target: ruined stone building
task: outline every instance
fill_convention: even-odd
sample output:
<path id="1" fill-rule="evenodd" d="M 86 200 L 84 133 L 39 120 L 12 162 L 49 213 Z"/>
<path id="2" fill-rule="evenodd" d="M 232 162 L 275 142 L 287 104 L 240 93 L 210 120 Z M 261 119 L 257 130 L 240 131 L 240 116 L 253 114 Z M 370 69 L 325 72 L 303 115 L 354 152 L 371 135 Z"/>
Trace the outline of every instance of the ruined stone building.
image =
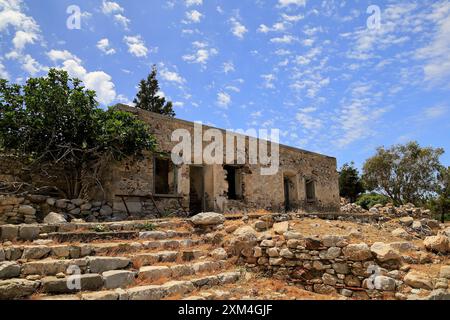
<path id="1" fill-rule="evenodd" d="M 139 159 L 130 159 L 111 166 L 104 183 L 104 191 L 107 201 L 113 204 L 114 211 L 134 213 L 158 211 L 162 214 L 182 210 L 191 214 L 203 211 L 228 212 L 257 211 L 262 209 L 272 211 L 297 210 L 339 212 L 339 196 L 338 177 L 335 158 L 330 157 L 279 144 L 279 171 L 273 175 L 262 175 L 260 169 L 261 165 L 248 163 L 242 164 L 216 164 L 208 165 L 204 163 L 193 165 L 187 164 L 175 165 L 171 159 L 171 151 L 178 142 L 171 142 L 172 131 L 182 128 L 193 134 L 194 123 L 168 117 L 119 104 L 116 108 L 133 113 L 149 125 L 157 141 L 160 152 L 156 154 L 149 154 Z M 249 138 L 246 136 L 246 151 L 248 151 Z M 207 129 L 212 127 L 202 126 Z"/>

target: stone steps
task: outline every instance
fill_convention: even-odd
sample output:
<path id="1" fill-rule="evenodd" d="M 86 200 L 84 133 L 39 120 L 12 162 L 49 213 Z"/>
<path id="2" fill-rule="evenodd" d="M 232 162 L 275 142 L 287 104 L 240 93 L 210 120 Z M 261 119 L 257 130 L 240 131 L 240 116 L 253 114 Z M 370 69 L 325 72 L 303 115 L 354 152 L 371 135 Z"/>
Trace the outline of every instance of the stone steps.
<path id="1" fill-rule="evenodd" d="M 84 235 L 85 239 L 104 237 L 110 237 L 115 234 L 122 239 L 130 237 L 134 234 L 151 230 L 172 229 L 184 228 L 188 230 L 192 229 L 191 223 L 187 220 L 147 220 L 100 223 L 77 223 L 55 224 L 54 225 L 46 224 L 12 225 L 0 225 L 0 241 L 32 241 L 40 238 L 51 237 L 64 239 L 72 233 L 78 233 L 81 240 Z M 69 238 L 69 241 L 76 241 L 76 234 L 73 239 Z"/>
<path id="2" fill-rule="evenodd" d="M 133 269 L 129 269 L 131 261 L 125 258 L 96 257 L 92 259 L 81 259 L 69 261 L 59 261 L 59 263 L 51 261 L 43 267 L 33 263 L 35 269 L 31 268 L 24 268 L 21 275 L 24 276 L 29 273 L 36 274 L 36 270 L 45 271 L 40 273 L 45 277 L 40 277 L 35 279 L 27 278 L 30 280 L 17 278 L 5 280 L 0 280 L 0 299 L 22 299 L 34 294 L 49 294 L 53 295 L 64 294 L 70 294 L 80 291 L 91 291 L 108 290 L 128 287 L 138 283 L 149 285 L 154 285 L 158 282 L 172 280 L 177 280 L 198 275 L 212 274 L 211 276 L 227 268 L 227 262 L 222 260 L 216 261 L 201 261 L 189 264 L 150 266 L 141 267 L 137 272 Z M 79 277 L 68 276 L 58 277 L 54 274 L 63 273 L 69 266 L 76 266 L 75 273 Z M 79 279 L 79 287 L 69 287 L 68 283 L 76 285 L 76 279 Z"/>
<path id="3" fill-rule="evenodd" d="M 147 250 L 172 250 L 192 247 L 205 244 L 205 241 L 201 239 L 177 239 L 173 238 L 165 240 L 133 241 L 110 242 L 83 244 L 57 244 L 35 245 L 13 245 L 4 247 L 0 247 L 0 255 L 5 261 L 30 260 L 39 260 L 47 258 L 62 259 L 76 259 L 87 256 L 93 256 L 117 254 L 129 254 Z"/>
<path id="4" fill-rule="evenodd" d="M 192 234 L 189 232 L 182 232 L 169 230 L 167 231 L 115 231 L 101 232 L 89 231 L 59 232 L 55 232 L 43 234 L 40 234 L 39 239 L 50 239 L 59 242 L 91 242 L 99 240 L 130 240 L 134 239 L 157 240 L 181 237 L 188 237 Z"/>
<path id="5" fill-rule="evenodd" d="M 176 251 L 161 251 L 132 253 L 128 256 L 101 256 L 89 255 L 82 258 L 72 259 L 54 259 L 50 258 L 28 262 L 14 261 L 10 261 L 0 262 L 0 280 L 22 277 L 47 276 L 55 276 L 59 274 L 66 274 L 70 268 L 77 267 L 78 272 L 82 274 L 93 273 L 122 269 L 139 268 L 145 266 L 150 266 L 163 263 L 187 262 L 196 260 L 200 258 L 205 258 L 209 255 L 207 251 L 192 249 L 183 249 Z"/>
<path id="6" fill-rule="evenodd" d="M 170 299 L 184 296 L 197 290 L 210 288 L 223 285 L 237 282 L 240 278 L 240 273 L 235 271 L 226 272 L 200 276 L 193 279 L 185 280 L 171 280 L 159 285 L 153 285 L 137 286 L 126 289 L 121 289 L 82 293 L 51 296 L 45 295 L 39 296 L 35 296 L 34 299 L 43 300 L 153 300 Z"/>

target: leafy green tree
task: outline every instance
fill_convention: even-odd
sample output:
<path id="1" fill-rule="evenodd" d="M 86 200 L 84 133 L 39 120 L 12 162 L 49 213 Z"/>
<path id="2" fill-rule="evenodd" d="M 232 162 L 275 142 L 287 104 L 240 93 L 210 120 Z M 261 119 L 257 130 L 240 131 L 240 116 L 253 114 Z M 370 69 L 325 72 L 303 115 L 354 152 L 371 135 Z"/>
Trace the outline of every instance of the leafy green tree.
<path id="1" fill-rule="evenodd" d="M 85 89 L 80 80 L 70 78 L 66 71 L 51 69 L 47 76 L 29 79 L 25 85 L 10 84 L 5 80 L 0 80 L 0 145 L 5 152 L 27 157 L 31 164 L 28 170 L 40 172 L 62 170 L 67 185 L 61 192 L 67 197 L 74 198 L 84 195 L 92 184 L 101 184 L 99 178 L 102 168 L 108 165 L 109 161 L 140 154 L 143 150 L 154 150 L 156 146 L 155 140 L 150 134 L 147 126 L 132 114 L 112 109 L 105 111 L 98 108 L 95 91 Z"/>
<path id="2" fill-rule="evenodd" d="M 384 206 L 388 203 L 390 199 L 387 196 L 379 194 L 373 193 L 369 193 L 371 194 L 364 194 L 359 197 L 355 203 L 365 209 L 368 210 L 374 206 L 378 204 L 380 204 Z"/>
<path id="3" fill-rule="evenodd" d="M 441 167 L 438 177 L 439 183 L 437 191 L 437 197 L 430 201 L 430 207 L 435 213 L 440 215 L 441 221 L 444 223 L 449 213 L 450 215 L 450 167 Z"/>
<path id="4" fill-rule="evenodd" d="M 383 147 L 378 148 L 376 154 L 365 162 L 363 169 L 363 180 L 367 189 L 371 191 L 373 190 L 387 195 L 397 205 L 412 203 L 416 205 L 421 205 L 432 197 L 438 185 L 438 174 L 441 166 L 439 160 L 440 156 L 444 153 L 444 149 L 428 147 L 423 148 L 416 142 L 411 142 L 404 145 L 397 145 L 387 149 Z"/>
<path id="5" fill-rule="evenodd" d="M 349 164 L 347 163 L 343 165 L 339 173 L 339 178 L 340 196 L 348 199 L 352 202 L 355 202 L 357 198 L 361 193 L 365 192 L 361 178 L 358 171 L 355 167 L 354 162 L 352 162 Z"/>
<path id="6" fill-rule="evenodd" d="M 139 91 L 136 97 L 133 102 L 135 103 L 136 107 L 149 111 L 173 117 L 176 115 L 173 109 L 173 105 L 171 101 L 165 101 L 167 100 L 159 95 L 160 89 L 159 84 L 157 78 L 157 69 L 155 65 L 153 65 L 152 70 L 146 80 L 144 79 L 140 81 L 139 87 Z"/>

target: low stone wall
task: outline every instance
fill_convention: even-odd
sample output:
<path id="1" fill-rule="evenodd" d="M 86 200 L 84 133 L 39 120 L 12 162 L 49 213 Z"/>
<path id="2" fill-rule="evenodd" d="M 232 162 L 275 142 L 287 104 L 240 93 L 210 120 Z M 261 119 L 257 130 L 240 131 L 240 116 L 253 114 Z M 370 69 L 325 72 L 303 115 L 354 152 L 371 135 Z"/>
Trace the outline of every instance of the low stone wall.
<path id="1" fill-rule="evenodd" d="M 72 221 L 75 219 L 81 219 L 87 222 L 97 222 L 122 220 L 127 218 L 126 214 L 120 213 L 113 214 L 112 206 L 105 201 L 88 201 L 81 199 L 57 199 L 41 195 L 32 195 L 18 196 L 0 195 L 0 225 L 9 224 L 31 224 L 44 222 L 46 216 L 52 212 L 58 213 L 68 221 Z"/>
<path id="2" fill-rule="evenodd" d="M 252 251 L 243 251 L 248 267 L 253 268 L 269 276 L 288 280 L 300 285 L 306 290 L 322 294 L 338 293 L 347 297 L 352 297 L 362 299 L 384 299 L 395 298 L 395 293 L 403 288 L 404 284 L 402 280 L 406 272 L 400 270 L 400 250 L 411 250 L 410 243 L 381 244 L 375 244 L 371 247 L 364 243 L 356 244 L 349 244 L 345 236 L 328 236 L 321 238 L 303 238 L 295 232 L 288 232 L 282 237 L 276 237 L 260 241 Z"/>

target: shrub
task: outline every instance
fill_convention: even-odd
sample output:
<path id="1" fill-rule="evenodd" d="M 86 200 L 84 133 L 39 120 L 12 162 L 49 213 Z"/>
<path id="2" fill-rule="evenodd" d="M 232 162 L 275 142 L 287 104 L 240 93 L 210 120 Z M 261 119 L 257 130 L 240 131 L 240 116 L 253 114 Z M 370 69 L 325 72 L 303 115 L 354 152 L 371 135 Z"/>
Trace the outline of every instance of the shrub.
<path id="1" fill-rule="evenodd" d="M 390 199 L 386 196 L 380 194 L 372 193 L 370 194 L 365 194 L 359 197 L 357 201 L 356 200 L 356 204 L 360 205 L 364 209 L 368 210 L 377 204 L 385 205 L 390 202 Z"/>

